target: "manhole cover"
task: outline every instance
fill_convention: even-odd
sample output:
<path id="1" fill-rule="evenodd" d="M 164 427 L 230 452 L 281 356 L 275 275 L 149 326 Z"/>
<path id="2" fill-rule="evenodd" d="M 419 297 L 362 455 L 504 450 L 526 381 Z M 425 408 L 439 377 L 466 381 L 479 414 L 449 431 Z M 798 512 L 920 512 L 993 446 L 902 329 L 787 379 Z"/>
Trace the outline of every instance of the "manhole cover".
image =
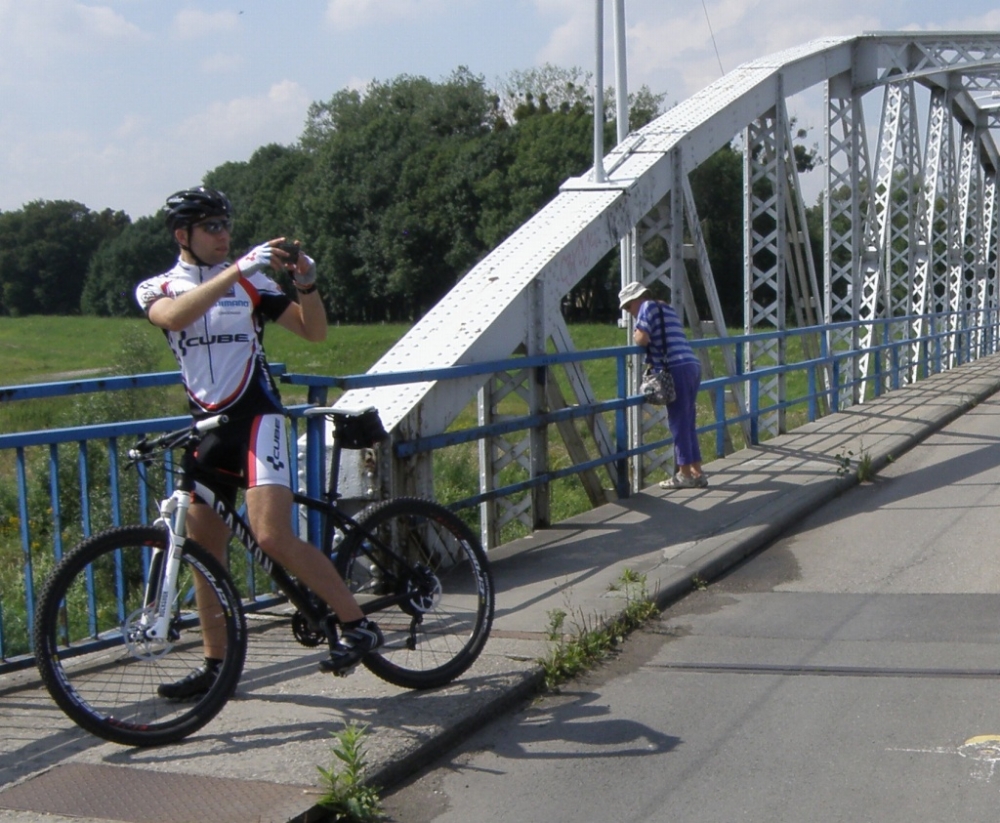
<path id="1" fill-rule="evenodd" d="M 209 820 L 215 823 L 245 823 L 249 820 L 285 823 L 314 805 L 315 795 L 305 794 L 311 787 L 285 785 L 266 782 L 199 776 L 88 764 L 66 764 L 0 792 L 0 809 L 27 811 L 76 817 L 115 820 L 127 823 L 187 823 Z"/>

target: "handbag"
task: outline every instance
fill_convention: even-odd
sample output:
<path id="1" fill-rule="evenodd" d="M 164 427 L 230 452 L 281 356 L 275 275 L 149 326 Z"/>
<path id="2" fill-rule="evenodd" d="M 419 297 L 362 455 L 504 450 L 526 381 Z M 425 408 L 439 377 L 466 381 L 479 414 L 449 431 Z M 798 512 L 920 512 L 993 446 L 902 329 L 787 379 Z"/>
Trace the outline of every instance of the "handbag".
<path id="1" fill-rule="evenodd" d="M 664 364 L 663 368 L 655 373 L 649 365 L 647 367 L 639 387 L 647 402 L 659 405 L 667 405 L 676 401 L 676 389 L 672 375 Z M 662 321 L 659 328 L 662 339 L 662 348 L 666 358 L 667 344 L 665 331 Z"/>
<path id="2" fill-rule="evenodd" d="M 668 405 L 676 400 L 676 390 L 673 378 L 670 372 L 665 369 L 656 373 L 647 368 L 639 388 L 641 392 L 645 397 L 645 401 L 651 403 L 659 405 Z"/>

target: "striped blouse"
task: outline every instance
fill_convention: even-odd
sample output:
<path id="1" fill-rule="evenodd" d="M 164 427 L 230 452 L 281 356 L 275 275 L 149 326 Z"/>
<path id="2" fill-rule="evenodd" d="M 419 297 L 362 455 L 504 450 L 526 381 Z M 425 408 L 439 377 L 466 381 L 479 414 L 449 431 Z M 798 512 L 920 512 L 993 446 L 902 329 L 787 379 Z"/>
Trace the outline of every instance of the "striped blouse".
<path id="1" fill-rule="evenodd" d="M 674 309 L 667 303 L 655 300 L 647 300 L 642 303 L 634 326 L 648 335 L 650 340 L 646 354 L 646 362 L 655 371 L 662 370 L 666 358 L 666 367 L 671 368 L 687 363 L 700 363 L 689 343 L 680 320 Z M 664 332 L 666 345 L 664 348 Z"/>

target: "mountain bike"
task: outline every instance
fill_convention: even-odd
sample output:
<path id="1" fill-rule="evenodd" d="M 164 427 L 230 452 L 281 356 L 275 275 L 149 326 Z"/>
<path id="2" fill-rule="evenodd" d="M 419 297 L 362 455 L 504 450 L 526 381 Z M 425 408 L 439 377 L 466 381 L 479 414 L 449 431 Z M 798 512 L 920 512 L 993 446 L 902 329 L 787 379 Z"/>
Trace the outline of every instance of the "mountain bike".
<path id="1" fill-rule="evenodd" d="M 295 608 L 290 624 L 296 640 L 310 648 L 328 641 L 322 627 L 330 611 L 325 603 L 262 551 L 251 529 L 228 495 L 212 491 L 220 482 L 243 487 L 242 482 L 197 468 L 192 453 L 204 434 L 226 421 L 223 415 L 157 437 L 141 439 L 127 456 L 143 477 L 158 460 L 169 466 L 165 476 L 176 475 L 176 490 L 159 503 L 159 517 L 153 524 L 113 528 L 83 541 L 62 558 L 43 587 L 35 615 L 34 640 L 37 667 L 52 698 L 75 723 L 95 735 L 123 745 L 148 746 L 178 741 L 208 723 L 233 695 L 242 671 L 248 646 L 243 601 L 228 571 L 210 552 L 186 536 L 186 516 L 193 494 L 214 508 L 252 559 L 271 578 L 278 593 Z M 486 554 L 469 528 L 454 512 L 430 500 L 403 497 L 374 504 L 351 518 L 338 503 L 337 486 L 342 449 L 373 447 L 385 434 L 375 409 L 353 412 L 324 407 L 307 409 L 304 415 L 328 417 L 334 428 L 327 483 L 321 499 L 294 492 L 294 502 L 318 518 L 319 542 L 367 615 L 377 614 L 386 644 L 360 661 L 375 675 L 402 688 L 425 689 L 446 685 L 466 671 L 480 654 L 490 633 L 494 611 L 494 585 Z M 205 616 L 225 629 L 225 656 L 209 692 L 186 703 L 158 697 L 157 686 L 179 679 L 202 665 Z M 183 448 L 178 468 L 168 455 Z M 195 607 L 194 588 L 199 587 L 200 609 Z"/>

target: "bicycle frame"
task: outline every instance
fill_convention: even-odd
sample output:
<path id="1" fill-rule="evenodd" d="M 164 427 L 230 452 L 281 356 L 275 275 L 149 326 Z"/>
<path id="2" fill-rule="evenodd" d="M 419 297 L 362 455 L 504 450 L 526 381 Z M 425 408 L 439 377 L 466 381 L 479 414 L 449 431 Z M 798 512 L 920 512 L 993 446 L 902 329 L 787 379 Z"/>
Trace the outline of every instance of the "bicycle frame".
<path id="1" fill-rule="evenodd" d="M 156 562 L 151 563 L 147 592 L 156 594 L 145 602 L 159 604 L 155 619 L 144 630 L 150 639 L 165 639 L 170 627 L 168 604 L 174 602 L 181 553 L 187 537 L 186 523 L 193 493 L 221 518 L 234 538 L 244 547 L 253 560 L 271 579 L 277 588 L 305 618 L 310 628 L 316 630 L 330 611 L 306 586 L 293 577 L 278 563 L 266 554 L 258 543 L 248 522 L 230 502 L 199 479 L 189 454 L 185 453 L 182 463 L 181 479 L 173 493 L 160 502 L 157 523 L 166 527 L 169 537 L 169 548 L 163 568 L 158 571 Z M 361 552 L 388 577 L 391 573 L 383 558 L 402 560 L 397 552 L 336 506 L 337 492 L 332 479 L 331 486 L 326 492 L 327 500 L 321 500 L 293 491 L 293 502 L 325 515 L 323 546 L 318 548 L 334 563 L 336 556 L 331 550 L 334 534 L 338 531 L 345 535 L 359 533 L 371 547 L 362 545 Z M 365 615 L 372 614 L 404 601 L 406 594 L 382 596 L 358 603 Z M 331 468 L 336 468 L 339 449 L 335 448 L 331 460 Z M 220 482 L 233 486 L 232 479 L 220 476 Z M 402 561 L 396 567 L 407 568 Z"/>

